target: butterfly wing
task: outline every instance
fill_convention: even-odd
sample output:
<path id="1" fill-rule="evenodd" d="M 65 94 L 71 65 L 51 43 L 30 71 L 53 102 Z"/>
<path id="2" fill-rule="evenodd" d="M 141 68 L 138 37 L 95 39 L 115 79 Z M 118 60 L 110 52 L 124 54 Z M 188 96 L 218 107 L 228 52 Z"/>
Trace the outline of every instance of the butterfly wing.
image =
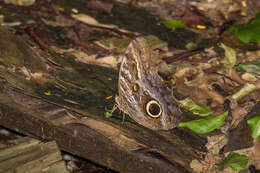
<path id="1" fill-rule="evenodd" d="M 137 38 L 131 42 L 127 49 L 124 57 L 121 64 L 119 75 L 118 90 L 119 94 L 116 99 L 116 101 L 120 109 L 127 114 L 133 119 L 140 124 L 148 128 L 155 130 L 167 130 L 176 127 L 181 118 L 181 112 L 178 107 L 178 104 L 173 100 L 172 95 L 170 89 L 165 86 L 162 79 L 158 74 L 155 65 L 151 59 L 151 53 L 146 42 L 144 38 Z"/>

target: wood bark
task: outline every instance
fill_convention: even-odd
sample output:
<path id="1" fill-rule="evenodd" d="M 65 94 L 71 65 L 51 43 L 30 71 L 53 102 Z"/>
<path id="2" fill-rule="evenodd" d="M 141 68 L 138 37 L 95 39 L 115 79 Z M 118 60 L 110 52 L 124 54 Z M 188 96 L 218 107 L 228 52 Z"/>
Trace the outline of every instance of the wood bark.
<path id="1" fill-rule="evenodd" d="M 9 140 L 7 145 L 0 147 L 0 172 L 7 173 L 20 172 L 26 173 L 39 172 L 60 173 L 68 173 L 67 169 L 66 169 L 64 161 L 62 159 L 60 151 L 55 141 L 52 141 L 44 143 L 38 140 L 26 137 L 21 138 L 14 140 Z"/>

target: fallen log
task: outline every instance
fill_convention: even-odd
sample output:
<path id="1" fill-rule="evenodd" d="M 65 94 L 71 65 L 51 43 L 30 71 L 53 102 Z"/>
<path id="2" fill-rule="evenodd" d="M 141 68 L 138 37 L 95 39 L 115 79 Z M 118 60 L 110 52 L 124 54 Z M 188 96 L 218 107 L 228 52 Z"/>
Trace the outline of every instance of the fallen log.
<path id="1" fill-rule="evenodd" d="M 5 64 L 6 66 L 0 69 L 1 82 L 0 99 L 0 125 L 5 127 L 44 141 L 48 141 L 55 140 L 60 148 L 60 149 L 90 160 L 114 170 L 121 172 L 175 172 L 173 173 L 193 172 L 190 166 L 191 161 L 194 159 L 201 160 L 205 152 L 205 139 L 195 135 L 190 135 L 189 138 L 181 138 L 179 134 L 186 134 L 178 129 L 165 132 L 155 131 L 150 130 L 139 125 L 128 118 L 123 119 L 123 115 L 115 112 L 111 118 L 105 118 L 106 107 L 114 104 L 114 100 L 107 100 L 106 96 L 115 95 L 117 83 L 117 72 L 107 68 L 75 62 L 72 57 L 65 57 L 49 52 L 47 59 L 41 56 L 19 38 L 15 37 L 4 29 L 0 33 L 0 37 L 4 37 L 5 41 L 7 48 L 2 47 L 0 58 L 2 62 L 7 63 L 10 56 L 14 60 L 12 61 L 17 63 L 15 67 L 35 74 L 41 74 L 48 77 L 38 79 L 30 78 L 18 70 L 10 71 L 10 67 L 14 64 Z M 46 69 L 46 63 L 51 64 L 48 58 L 52 58 L 52 66 L 54 73 L 48 73 Z"/>

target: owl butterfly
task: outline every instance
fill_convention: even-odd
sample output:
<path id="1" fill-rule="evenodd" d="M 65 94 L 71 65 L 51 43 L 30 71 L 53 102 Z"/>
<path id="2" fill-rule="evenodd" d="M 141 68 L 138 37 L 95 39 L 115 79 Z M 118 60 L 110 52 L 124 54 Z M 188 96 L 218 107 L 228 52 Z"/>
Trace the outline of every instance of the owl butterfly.
<path id="1" fill-rule="evenodd" d="M 182 114 L 172 96 L 171 90 L 164 85 L 162 78 L 158 75 L 157 71 L 156 66 L 152 60 L 151 53 L 146 42 L 144 38 L 137 38 L 131 42 L 127 49 L 124 57 L 122 61 L 119 74 L 118 89 L 118 94 L 119 94 L 116 98 L 116 102 L 120 110 L 127 114 L 134 120 L 138 123 L 148 128 L 155 130 L 167 130 L 176 127 L 181 118 Z"/>

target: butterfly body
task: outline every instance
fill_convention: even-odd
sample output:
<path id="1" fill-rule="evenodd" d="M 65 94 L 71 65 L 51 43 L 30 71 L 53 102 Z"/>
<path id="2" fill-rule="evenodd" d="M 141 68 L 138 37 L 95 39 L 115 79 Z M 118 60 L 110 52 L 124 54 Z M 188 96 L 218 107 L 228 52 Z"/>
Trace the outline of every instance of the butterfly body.
<path id="1" fill-rule="evenodd" d="M 162 78 L 158 75 L 156 67 L 154 63 L 151 58 L 151 53 L 146 42 L 143 38 L 137 38 L 131 42 L 126 51 L 125 55 L 121 64 L 119 75 L 118 90 L 119 95 L 116 97 L 116 101 L 119 108 L 137 122 L 142 125 L 148 128 L 155 130 L 167 130 L 176 127 L 181 118 L 182 113 L 178 107 L 178 104 L 173 100 L 171 90 L 164 85 Z"/>

